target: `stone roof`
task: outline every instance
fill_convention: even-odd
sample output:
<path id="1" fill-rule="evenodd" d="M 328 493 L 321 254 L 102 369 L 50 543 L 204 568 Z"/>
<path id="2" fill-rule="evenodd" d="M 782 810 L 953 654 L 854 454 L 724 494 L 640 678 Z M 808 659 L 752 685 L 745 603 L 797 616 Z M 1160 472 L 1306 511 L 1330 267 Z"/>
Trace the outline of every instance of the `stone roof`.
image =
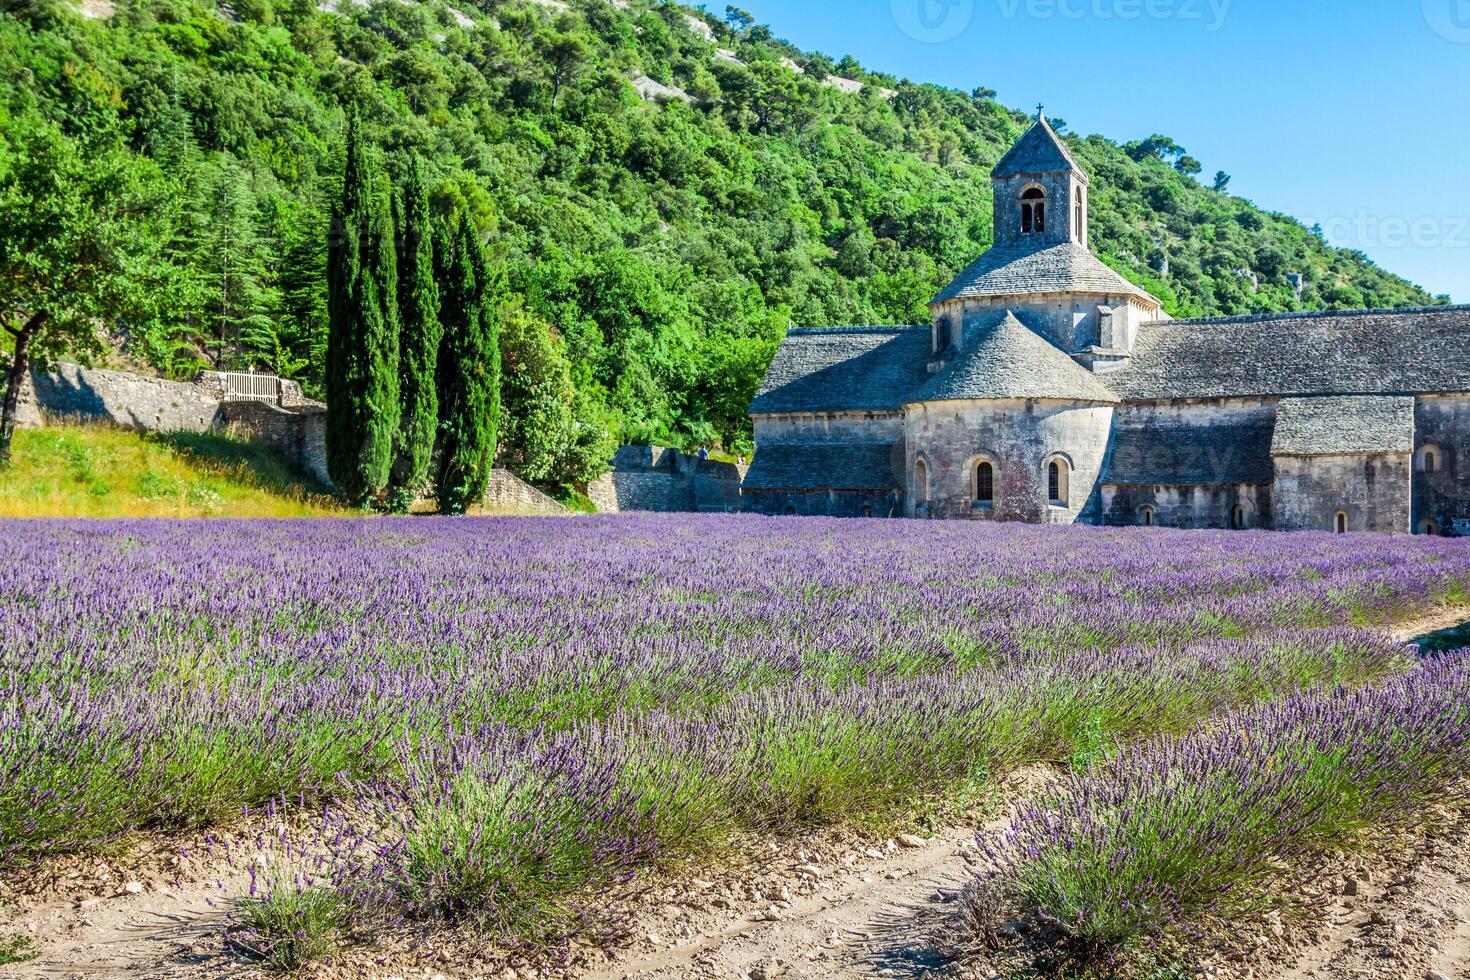
<path id="1" fill-rule="evenodd" d="M 1076 171 L 1086 180 L 1085 174 L 1045 118 L 1041 117 L 1000 160 L 992 172 L 992 177 L 1010 177 L 1031 174 L 1041 174 Z"/>
<path id="2" fill-rule="evenodd" d="M 1406 394 L 1470 391 L 1470 306 L 1280 315 L 1146 323 L 1140 328 L 1130 365 L 1107 375 L 1108 384 L 1126 400 L 1367 394 Z"/>
<path id="3" fill-rule="evenodd" d="M 1223 416 L 1217 419 L 1141 426 L 1118 425 L 1102 483 L 1114 485 L 1186 485 L 1271 484 L 1274 475 L 1271 453 L 1273 426 L 1270 418 Z"/>
<path id="4" fill-rule="evenodd" d="M 782 342 L 749 411 L 753 414 L 770 414 L 853 411 L 898 412 L 928 379 L 927 368 L 931 344 L 929 327 L 862 327 L 819 330 L 793 329 Z"/>
<path id="5" fill-rule="evenodd" d="M 763 444 L 759 446 L 742 486 L 745 490 L 790 491 L 826 490 L 869 491 L 889 491 L 901 488 L 904 463 L 904 448 L 895 444 L 835 444 L 831 443 Z"/>
<path id="6" fill-rule="evenodd" d="M 1346 455 L 1381 453 L 1411 453 L 1414 447 L 1415 398 L 1400 396 L 1340 396 L 1283 399 L 1278 406 L 1272 453 L 1281 456 Z"/>
<path id="7" fill-rule="evenodd" d="M 910 400 L 916 402 L 993 399 L 1057 399 L 1113 403 L 1119 399 L 1099 378 L 1039 334 L 1025 326 L 1010 311 L 996 310 L 967 325 L 961 352 Z"/>
<path id="8" fill-rule="evenodd" d="M 1043 247 L 1032 245 L 1001 245 L 993 247 L 963 271 L 931 303 L 940 303 L 960 298 L 1021 295 L 1045 293 L 1084 293 L 1141 297 L 1155 307 L 1161 305 L 1152 296 L 1110 268 L 1078 242 L 1067 242 Z"/>

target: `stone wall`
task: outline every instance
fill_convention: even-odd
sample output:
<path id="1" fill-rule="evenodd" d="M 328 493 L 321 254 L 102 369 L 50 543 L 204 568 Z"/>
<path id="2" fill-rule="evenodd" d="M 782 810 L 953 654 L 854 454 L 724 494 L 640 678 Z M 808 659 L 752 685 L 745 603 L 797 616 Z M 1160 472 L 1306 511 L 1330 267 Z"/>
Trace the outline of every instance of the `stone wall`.
<path id="1" fill-rule="evenodd" d="M 1102 523 L 1111 526 L 1133 526 L 1146 524 L 1145 509 L 1152 510 L 1154 526 L 1187 529 L 1219 529 L 1235 527 L 1233 520 L 1237 506 L 1242 508 L 1241 523 L 1244 529 L 1272 528 L 1274 520 L 1271 485 L 1229 484 L 1225 485 L 1105 485 L 1102 489 Z"/>
<path id="2" fill-rule="evenodd" d="M 47 422 L 69 419 L 112 423 L 123 427 L 162 432 L 205 432 L 216 426 L 221 399 L 207 388 L 193 384 L 62 363 L 49 373 L 34 371 L 22 392 L 17 424 L 34 428 Z"/>
<path id="3" fill-rule="evenodd" d="M 748 512 L 770 516 L 834 517 L 839 518 L 904 518 L 906 514 L 904 495 L 901 491 L 839 491 L 835 490 L 813 491 L 748 491 L 743 491 L 743 509 Z"/>
<path id="4" fill-rule="evenodd" d="M 734 512 L 740 509 L 740 487 L 745 469 L 732 463 L 703 460 L 675 449 L 641 446 L 623 446 L 616 452 L 610 472 L 588 486 L 588 495 L 601 512 L 643 511 L 671 513 L 684 512 Z"/>
<path id="5" fill-rule="evenodd" d="M 310 407 L 293 410 L 259 401 L 222 402 L 219 406 L 221 425 L 240 435 L 270 447 L 302 471 L 329 488 L 333 484 L 327 469 L 325 411 Z"/>
<path id="6" fill-rule="evenodd" d="M 1408 533 L 1412 530 L 1413 456 L 1408 452 L 1354 455 L 1276 456 L 1273 492 L 1275 529 L 1286 531 L 1334 531 L 1337 514 L 1346 513 L 1348 532 Z"/>
<path id="7" fill-rule="evenodd" d="M 569 515 L 571 511 L 545 494 L 521 480 L 508 470 L 498 468 L 491 471 L 484 502 L 485 509 L 493 513 L 553 516 Z"/>
<path id="8" fill-rule="evenodd" d="M 904 425 L 902 413 L 833 413 L 818 415 L 761 416 L 754 418 L 754 434 L 756 445 L 824 442 L 869 444 L 886 443 L 898 446 L 904 443 Z"/>
<path id="9" fill-rule="evenodd" d="M 194 382 L 178 382 L 124 372 L 61 363 L 50 372 L 33 371 L 20 399 L 18 424 L 28 427 L 69 420 L 114 424 L 122 427 L 155 432 L 206 432 L 225 428 L 271 447 L 291 464 L 330 488 L 326 465 L 324 407 L 305 398 L 298 384 L 288 381 L 279 382 L 279 404 L 262 401 L 229 401 L 222 376 L 207 372 Z"/>
<path id="10" fill-rule="evenodd" d="M 1413 525 L 1416 531 L 1422 528 L 1441 535 L 1470 536 L 1470 457 L 1470 397 L 1462 395 L 1420 397 L 1416 406 L 1416 451 L 1422 461 L 1422 451 L 1427 445 L 1436 451 L 1435 471 L 1416 473 L 1413 503 Z"/>
<path id="11" fill-rule="evenodd" d="M 933 403 L 910 406 L 906 419 L 909 516 L 1006 520 L 1069 524 L 1094 518 L 1100 505 L 1096 491 L 1106 456 L 1113 415 L 1112 406 L 1033 400 Z M 974 473 L 981 459 L 994 465 L 995 498 L 989 509 L 976 503 Z M 1065 505 L 1053 505 L 1048 501 L 1047 468 L 1053 458 L 1062 461 L 1067 469 Z M 927 494 L 915 485 L 917 465 L 922 460 L 928 472 Z"/>

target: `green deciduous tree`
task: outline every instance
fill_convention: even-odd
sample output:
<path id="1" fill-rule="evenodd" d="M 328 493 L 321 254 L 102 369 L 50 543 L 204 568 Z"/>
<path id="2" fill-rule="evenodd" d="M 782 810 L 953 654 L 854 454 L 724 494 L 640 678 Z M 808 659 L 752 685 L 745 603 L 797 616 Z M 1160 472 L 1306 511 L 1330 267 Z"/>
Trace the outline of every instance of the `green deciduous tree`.
<path id="1" fill-rule="evenodd" d="M 383 491 L 388 482 L 400 419 L 398 388 L 398 316 L 396 294 L 396 262 L 390 210 L 379 176 L 372 166 L 356 117 L 348 124 L 346 158 L 341 199 L 333 215 L 327 272 L 330 321 L 326 373 L 328 470 L 342 495 L 355 503 L 366 503 Z"/>
<path id="2" fill-rule="evenodd" d="M 400 199 L 397 241 L 398 289 L 400 326 L 399 375 L 401 414 L 393 471 L 391 477 L 390 506 L 404 512 L 427 483 L 439 420 L 436 374 L 443 332 L 440 320 L 440 293 L 435 278 L 434 243 L 434 220 L 421 161 L 416 156 L 410 160 Z"/>
<path id="3" fill-rule="evenodd" d="M 8 463 L 20 392 L 31 364 L 62 356 L 84 356 L 102 351 L 98 328 L 142 329 L 157 319 L 159 308 L 170 293 L 171 269 L 156 260 L 172 215 L 170 186 L 154 165 L 105 138 L 89 144 L 67 136 L 53 123 L 28 113 L 0 123 L 0 323 L 12 346 L 0 416 L 0 465 Z"/>
<path id="4" fill-rule="evenodd" d="M 447 268 L 443 297 L 444 337 L 440 362 L 440 413 L 439 460 L 436 488 L 441 513 L 462 514 L 483 499 L 496 453 L 500 405 L 499 305 L 501 298 L 501 276 L 493 272 L 476 229 L 469 220 L 461 220 L 450 261 L 440 263 Z"/>
<path id="5" fill-rule="evenodd" d="M 572 365 L 561 337 L 550 325 L 536 318 L 518 302 L 510 301 L 503 309 L 500 327 L 502 418 L 498 458 L 524 479 L 545 486 L 582 487 L 605 471 L 616 446 L 606 423 L 573 383 Z"/>

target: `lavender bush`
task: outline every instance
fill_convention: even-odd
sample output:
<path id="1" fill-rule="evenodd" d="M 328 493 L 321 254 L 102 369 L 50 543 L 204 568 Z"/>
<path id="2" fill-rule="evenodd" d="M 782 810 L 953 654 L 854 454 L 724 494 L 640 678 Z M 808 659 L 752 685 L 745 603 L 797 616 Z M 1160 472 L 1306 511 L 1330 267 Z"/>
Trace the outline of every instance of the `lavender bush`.
<path id="1" fill-rule="evenodd" d="M 681 516 L 543 520 L 2 524 L 0 540 L 0 867 L 100 844 L 137 829 L 207 825 L 279 798 L 304 808 L 335 800 L 366 813 L 375 837 L 342 845 L 340 866 L 362 872 L 335 885 L 357 901 L 509 931 L 565 917 L 567 897 L 608 886 L 636 867 L 713 847 L 736 830 L 899 816 L 919 797 L 1034 761 L 1086 761 L 1116 742 L 1187 730 L 1203 717 L 1318 688 L 1369 683 L 1405 669 L 1405 651 L 1369 627 L 1468 596 L 1470 548 L 1447 540 L 1208 533 Z"/>
<path id="2" fill-rule="evenodd" d="M 1357 691 L 1316 692 L 1232 715 L 1189 737 L 1151 741 L 1128 748 L 1098 772 L 1072 778 L 1049 798 L 1022 808 L 1004 842 L 990 844 L 992 854 L 1005 869 L 997 882 L 1085 953 L 1104 956 L 1121 952 L 1140 939 L 1155 940 L 1174 929 L 1241 912 L 1246 904 L 1259 899 L 1284 862 L 1334 847 L 1352 847 L 1361 829 L 1419 819 L 1427 801 L 1463 792 L 1470 765 L 1470 653 L 1422 665 L 1385 685 Z"/>

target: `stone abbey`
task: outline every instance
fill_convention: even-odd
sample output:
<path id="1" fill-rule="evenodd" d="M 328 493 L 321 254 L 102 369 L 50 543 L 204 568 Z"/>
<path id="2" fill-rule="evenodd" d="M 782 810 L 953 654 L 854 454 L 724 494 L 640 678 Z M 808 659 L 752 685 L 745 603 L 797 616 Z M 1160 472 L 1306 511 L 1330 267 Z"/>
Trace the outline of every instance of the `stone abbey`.
<path id="1" fill-rule="evenodd" d="M 994 170 L 994 246 L 933 300 L 928 326 L 790 330 L 750 408 L 758 448 L 741 492 L 744 509 L 771 514 L 932 518 L 1219 528 L 1470 535 L 1470 306 L 1172 320 L 1158 300 L 1105 265 L 1088 248 L 1089 179 L 1041 114 Z"/>

